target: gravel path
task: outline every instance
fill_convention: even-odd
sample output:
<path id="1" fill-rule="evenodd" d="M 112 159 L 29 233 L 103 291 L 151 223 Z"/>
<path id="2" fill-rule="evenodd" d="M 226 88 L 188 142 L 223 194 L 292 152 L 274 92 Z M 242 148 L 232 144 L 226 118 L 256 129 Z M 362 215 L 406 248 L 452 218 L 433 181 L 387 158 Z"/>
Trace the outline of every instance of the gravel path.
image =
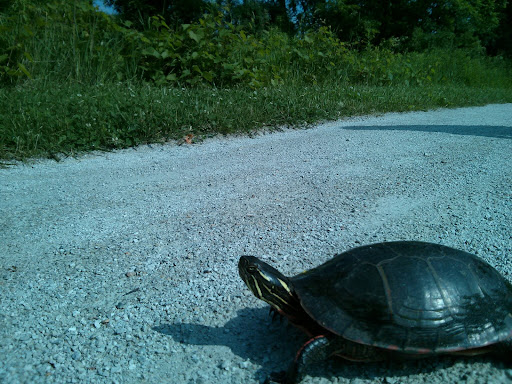
<path id="1" fill-rule="evenodd" d="M 0 383 L 259 383 L 272 371 L 285 368 L 304 339 L 299 331 L 268 318 L 268 306 L 254 298 L 238 276 L 236 264 L 241 253 L 258 255 L 290 276 L 321 263 L 337 253 L 358 245 L 381 241 L 413 239 L 440 243 L 478 254 L 512 280 L 512 104 L 348 119 L 306 130 L 291 130 L 249 138 L 216 138 L 197 145 L 166 145 L 87 155 L 57 163 L 47 160 L 0 170 Z M 399 363 L 365 364 L 330 362 L 313 368 L 303 383 L 489 383 L 512 382 L 512 370 L 489 359 L 462 360 L 447 358 Z"/>

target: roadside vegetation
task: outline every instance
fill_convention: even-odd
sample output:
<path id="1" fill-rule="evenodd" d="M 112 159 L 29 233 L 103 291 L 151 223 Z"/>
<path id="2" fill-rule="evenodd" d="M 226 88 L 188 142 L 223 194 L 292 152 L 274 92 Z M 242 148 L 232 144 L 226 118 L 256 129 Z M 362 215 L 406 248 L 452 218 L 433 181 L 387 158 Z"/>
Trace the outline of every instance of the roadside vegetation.
<path id="1" fill-rule="evenodd" d="M 6 161 L 42 157 L 59 158 L 95 149 L 107 150 L 140 144 L 186 139 L 187 143 L 218 134 L 254 133 L 262 129 L 274 129 L 284 126 L 301 127 L 311 123 L 362 114 L 512 102 L 512 64 L 506 46 L 482 44 L 491 34 L 444 32 L 445 39 L 416 29 L 410 36 L 379 36 L 378 24 L 357 25 L 358 38 L 347 38 L 334 25 L 316 21 L 313 16 L 302 15 L 301 27 L 286 21 L 273 22 L 258 1 L 249 2 L 255 9 L 244 19 L 241 7 L 209 3 L 197 15 L 186 20 L 176 18 L 176 14 L 149 13 L 139 21 L 126 15 L 106 15 L 86 0 L 64 1 L 17 0 L 0 7 L 0 159 Z M 499 30 L 505 16 L 503 9 L 496 17 L 495 30 Z M 331 11 L 318 7 L 327 16 Z"/>

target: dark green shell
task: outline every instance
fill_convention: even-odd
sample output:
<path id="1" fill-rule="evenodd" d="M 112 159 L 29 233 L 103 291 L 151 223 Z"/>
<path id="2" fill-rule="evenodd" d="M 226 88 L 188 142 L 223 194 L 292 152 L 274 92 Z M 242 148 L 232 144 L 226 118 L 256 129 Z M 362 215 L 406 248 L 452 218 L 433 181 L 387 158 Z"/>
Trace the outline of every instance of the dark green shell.
<path id="1" fill-rule="evenodd" d="M 408 353 L 442 353 L 481 347 L 512 338 L 512 285 L 488 264 L 472 254 L 441 245 L 418 242 L 390 242 L 359 247 L 340 254 L 318 267 L 290 279 L 291 283 L 307 313 L 323 327 L 342 337 L 355 342 Z"/>

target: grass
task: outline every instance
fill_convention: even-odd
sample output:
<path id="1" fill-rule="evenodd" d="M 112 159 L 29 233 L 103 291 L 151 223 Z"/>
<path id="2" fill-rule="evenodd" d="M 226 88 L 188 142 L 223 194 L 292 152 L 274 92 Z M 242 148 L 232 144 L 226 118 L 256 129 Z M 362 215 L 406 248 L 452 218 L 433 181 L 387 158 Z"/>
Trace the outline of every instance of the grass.
<path id="1" fill-rule="evenodd" d="M 24 160 L 36 157 L 58 158 L 92 150 L 107 150 L 176 139 L 192 134 L 195 141 L 218 134 L 249 134 L 259 129 L 286 126 L 300 126 L 347 116 L 397 111 L 406 111 L 512 102 L 512 90 L 508 88 L 473 87 L 453 85 L 406 86 L 402 85 L 375 86 L 328 83 L 319 86 L 296 83 L 254 90 L 246 87 L 223 89 L 206 88 L 190 89 L 158 87 L 141 83 L 123 83 L 103 85 L 57 84 L 51 86 L 36 82 L 30 82 L 11 89 L 0 89 L 0 160 Z"/>

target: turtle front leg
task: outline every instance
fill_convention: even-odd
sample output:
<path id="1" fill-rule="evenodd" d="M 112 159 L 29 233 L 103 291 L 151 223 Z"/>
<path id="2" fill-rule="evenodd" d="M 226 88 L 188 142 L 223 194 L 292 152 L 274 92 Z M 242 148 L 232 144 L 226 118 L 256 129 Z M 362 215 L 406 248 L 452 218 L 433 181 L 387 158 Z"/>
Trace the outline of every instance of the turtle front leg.
<path id="1" fill-rule="evenodd" d="M 294 384 L 299 383 L 304 375 L 306 368 L 312 363 L 325 360 L 333 355 L 337 355 L 351 361 L 380 361 L 385 360 L 388 355 L 387 351 L 370 346 L 357 343 L 338 337 L 329 338 L 323 335 L 312 338 L 305 343 L 298 352 L 294 360 L 287 371 L 280 372 L 272 374 L 265 382 L 265 384 L 277 383 L 282 384 Z"/>
<path id="2" fill-rule="evenodd" d="M 265 384 L 277 383 L 282 384 L 295 384 L 300 382 L 304 374 L 306 368 L 312 363 L 325 360 L 334 353 L 334 349 L 331 343 L 327 337 L 320 335 L 309 340 L 302 346 L 288 370 L 271 374 L 269 378 L 265 381 Z"/>

